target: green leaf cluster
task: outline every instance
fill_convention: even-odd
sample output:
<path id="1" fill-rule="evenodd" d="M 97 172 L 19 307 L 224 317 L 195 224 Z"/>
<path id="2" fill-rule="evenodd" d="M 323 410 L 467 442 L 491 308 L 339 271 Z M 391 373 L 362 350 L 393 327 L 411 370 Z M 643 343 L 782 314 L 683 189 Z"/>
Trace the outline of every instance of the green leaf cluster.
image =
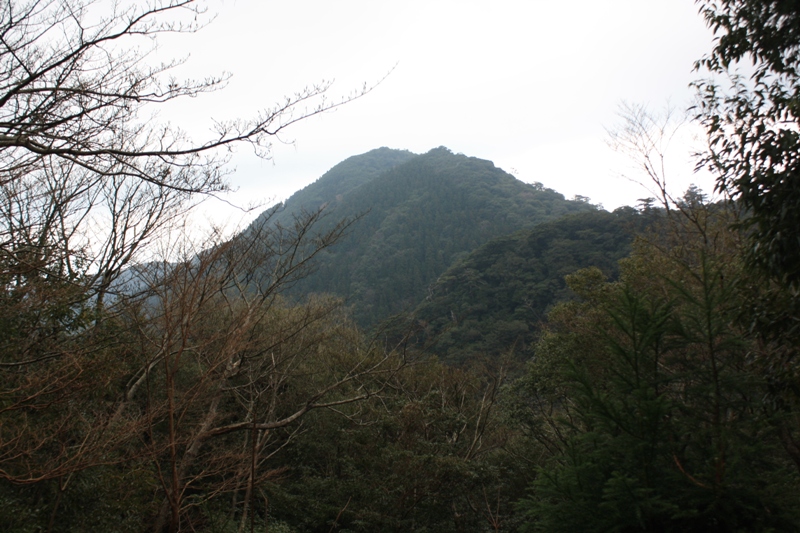
<path id="1" fill-rule="evenodd" d="M 522 416 L 517 417 L 551 455 L 541 468 L 529 496 L 518 505 L 528 518 L 527 531 L 787 531 L 800 528 L 800 508 L 789 494 L 796 494 L 800 478 L 780 438 L 783 415 L 762 403 L 770 385 L 751 357 L 759 349 L 745 328 L 736 325 L 743 298 L 739 281 L 745 275 L 736 237 L 724 212 L 699 206 L 702 212 L 690 220 L 667 219 L 668 226 L 657 241 L 639 240 L 631 258 L 625 261 L 620 282 L 602 284 L 599 271 L 584 271 L 569 278 L 572 286 L 584 300 L 561 305 L 551 315 L 552 324 L 536 349 L 526 378 L 517 385 Z"/>

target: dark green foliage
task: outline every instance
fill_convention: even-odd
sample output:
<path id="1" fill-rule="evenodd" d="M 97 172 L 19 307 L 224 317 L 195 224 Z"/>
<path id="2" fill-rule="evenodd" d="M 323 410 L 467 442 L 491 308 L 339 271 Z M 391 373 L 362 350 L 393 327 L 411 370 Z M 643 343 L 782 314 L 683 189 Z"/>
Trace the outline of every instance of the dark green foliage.
<path id="1" fill-rule="evenodd" d="M 355 318 L 363 325 L 372 325 L 390 315 L 410 309 L 424 298 L 427 287 L 458 258 L 493 238 L 573 212 L 593 210 L 592 206 L 584 202 L 566 201 L 562 195 L 538 185 L 525 184 L 486 161 L 454 154 L 445 148 L 437 148 L 423 155 L 415 156 L 378 175 L 369 174 L 375 169 L 373 152 L 366 154 L 369 173 L 359 169 L 357 164 L 362 156 L 350 159 L 348 165 L 331 178 L 341 182 L 345 171 L 373 177 L 341 194 L 331 185 L 326 212 L 329 220 L 358 219 L 351 227 L 347 238 L 321 258 L 319 270 L 295 287 L 295 293 L 328 292 L 343 297 L 352 305 Z M 314 184 L 315 190 L 329 187 L 327 178 Z"/>
<path id="2" fill-rule="evenodd" d="M 302 212 L 314 212 L 326 206 L 332 207 L 343 200 L 350 192 L 396 166 L 417 156 L 406 150 L 396 150 L 382 147 L 360 155 L 353 156 L 337 164 L 315 182 L 296 192 L 286 202 L 266 211 L 252 225 L 257 226 L 269 219 L 270 224 L 279 224 L 288 228 L 293 222 L 293 217 Z"/>
<path id="3" fill-rule="evenodd" d="M 701 97 L 699 117 L 708 131 L 710 152 L 705 161 L 718 175 L 718 187 L 738 200 L 750 213 L 745 223 L 751 232 L 752 246 L 750 259 L 777 280 L 791 287 L 796 294 L 800 287 L 800 146 L 800 35 L 800 3 L 784 0 L 724 0 L 720 2 L 699 1 L 702 13 L 717 37 L 712 53 L 697 63 L 698 68 L 705 68 L 713 75 L 730 75 L 730 88 L 721 87 L 714 79 L 698 83 Z M 735 70 L 741 63 L 752 63 L 752 73 L 748 79 L 741 77 Z"/>
<path id="4" fill-rule="evenodd" d="M 572 296 L 563 278 L 578 269 L 594 266 L 613 276 L 617 271 L 617 262 L 629 253 L 634 233 L 643 229 L 648 218 L 631 209 L 613 212 L 593 211 L 572 215 L 503 237 L 492 240 L 446 271 L 429 290 L 428 297 L 414 312 L 414 318 L 423 330 L 420 341 L 428 346 L 431 351 L 451 362 L 463 362 L 478 354 L 496 354 L 512 351 L 523 357 L 528 357 L 539 328 L 551 306 Z"/>
<path id="5" fill-rule="evenodd" d="M 699 83 L 700 98 L 699 116 L 709 133 L 709 152 L 704 162 L 718 174 L 718 188 L 726 192 L 745 208 L 746 215 L 740 225 L 746 232 L 749 245 L 746 256 L 751 272 L 741 283 L 747 296 L 738 318 L 760 339 L 759 360 L 763 374 L 770 380 L 769 403 L 791 412 L 800 397 L 798 357 L 800 345 L 800 195 L 800 5 L 797 1 L 777 0 L 724 0 L 720 2 L 699 1 L 701 12 L 717 37 L 712 53 L 697 63 L 702 68 L 718 78 Z M 794 423 L 784 427 L 783 442 L 800 468 L 800 443 Z M 736 69 L 741 65 L 750 73 L 749 78 L 742 77 Z M 724 87 L 717 79 L 728 75 L 729 85 Z"/>
<path id="6" fill-rule="evenodd" d="M 308 430 L 277 463 L 290 467 L 282 481 L 264 487 L 274 518 L 291 524 L 299 532 L 355 531 L 482 532 L 500 528 L 505 531 L 515 528 L 512 503 L 521 492 L 526 481 L 518 460 L 502 451 L 511 438 L 496 405 L 503 377 L 481 366 L 470 370 L 454 370 L 433 361 L 409 369 L 392 381 L 392 391 L 378 400 L 347 411 L 348 419 L 331 412 L 317 412 L 309 420 Z"/>
<path id="7" fill-rule="evenodd" d="M 736 281 L 743 271 L 737 256 L 735 234 L 726 229 L 728 222 L 716 209 L 703 210 L 684 225 L 675 225 L 657 242 L 640 242 L 632 258 L 626 261 L 621 282 L 602 285 L 596 270 L 571 277 L 573 288 L 586 300 L 560 306 L 552 315 L 553 324 L 538 345 L 527 378 L 519 384 L 519 400 L 532 411 L 520 419 L 552 455 L 540 471 L 529 498 L 519 504 L 529 517 L 527 531 L 794 531 L 800 529 L 800 507 L 792 496 L 800 487 L 800 478 L 781 442 L 778 415 L 759 404 L 769 386 L 749 357 L 757 345 L 735 323 L 742 297 Z"/>
<path id="8" fill-rule="evenodd" d="M 20 533 L 50 531 L 54 533 L 82 531 L 100 531 L 118 533 L 134 533 L 142 531 L 148 517 L 154 513 L 159 502 L 154 498 L 153 489 L 156 482 L 153 473 L 133 465 L 102 467 L 29 486 L 15 486 L 0 480 L 0 530 L 6 533 Z"/>

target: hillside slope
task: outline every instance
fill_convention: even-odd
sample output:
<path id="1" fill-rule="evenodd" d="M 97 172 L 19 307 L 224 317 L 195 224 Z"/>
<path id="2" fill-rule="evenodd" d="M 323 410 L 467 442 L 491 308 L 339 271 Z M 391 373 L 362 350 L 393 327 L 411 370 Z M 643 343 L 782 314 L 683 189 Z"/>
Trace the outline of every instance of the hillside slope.
<path id="1" fill-rule="evenodd" d="M 357 321 L 364 326 L 369 326 L 393 314 L 411 309 L 425 296 L 428 287 L 455 261 L 491 239 L 571 213 L 596 210 L 588 203 L 565 200 L 561 194 L 538 185 L 523 183 L 488 161 L 453 153 L 442 147 L 418 156 L 383 149 L 349 159 L 305 190 L 306 203 L 288 201 L 285 210 L 268 222 L 282 221 L 301 210 L 326 205 L 327 216 L 319 230 L 344 218 L 357 220 L 341 242 L 321 256 L 318 270 L 293 288 L 295 296 L 324 291 L 345 298 Z M 391 168 L 381 173 L 374 156 L 380 156 L 381 164 Z"/>
<path id="2" fill-rule="evenodd" d="M 618 261 L 629 254 L 633 236 L 644 228 L 648 218 L 629 208 L 623 208 L 611 213 L 601 211 L 587 212 L 568 216 L 489 241 L 463 260 L 446 271 L 431 288 L 427 297 L 411 314 L 421 331 L 417 341 L 448 362 L 460 362 L 477 356 L 492 355 L 512 351 L 525 357 L 529 356 L 528 350 L 535 338 L 540 324 L 551 306 L 570 297 L 564 278 L 578 269 L 595 266 L 611 277 L 616 275 Z"/>
<path id="3" fill-rule="evenodd" d="M 325 206 L 338 203 L 354 189 L 372 180 L 381 174 L 417 156 L 412 152 L 381 147 L 359 155 L 353 156 L 337 164 L 311 184 L 296 192 L 283 203 L 267 210 L 259 216 L 253 224 L 254 227 L 267 221 L 271 224 L 291 225 L 293 216 L 303 211 L 312 212 Z"/>

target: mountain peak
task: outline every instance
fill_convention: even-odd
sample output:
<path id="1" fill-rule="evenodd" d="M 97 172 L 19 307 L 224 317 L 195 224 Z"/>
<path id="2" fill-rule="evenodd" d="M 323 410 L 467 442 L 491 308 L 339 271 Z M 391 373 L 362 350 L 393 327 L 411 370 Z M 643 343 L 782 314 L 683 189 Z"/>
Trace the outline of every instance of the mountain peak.
<path id="1" fill-rule="evenodd" d="M 356 220 L 345 239 L 321 256 L 318 271 L 295 286 L 296 295 L 326 291 L 341 296 L 353 305 L 355 318 L 363 325 L 369 325 L 416 305 L 424 295 L 427 287 L 455 261 L 489 240 L 569 213 L 595 209 L 587 204 L 567 200 L 557 192 L 521 182 L 489 161 L 452 152 L 442 145 L 421 155 L 383 147 L 342 161 L 313 183 L 289 198 L 283 211 L 270 220 L 286 225 L 295 214 L 324 207 L 329 214 L 321 226 L 343 219 Z"/>

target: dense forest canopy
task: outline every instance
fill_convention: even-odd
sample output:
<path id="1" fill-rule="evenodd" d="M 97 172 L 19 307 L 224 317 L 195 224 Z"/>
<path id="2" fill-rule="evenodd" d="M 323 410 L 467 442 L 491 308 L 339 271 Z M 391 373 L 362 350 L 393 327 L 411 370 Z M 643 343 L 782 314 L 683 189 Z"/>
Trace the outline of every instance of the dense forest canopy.
<path id="1" fill-rule="evenodd" d="M 291 292 L 301 295 L 313 292 L 334 294 L 345 299 L 358 323 L 367 328 L 394 314 L 410 310 L 423 298 L 430 285 L 456 260 L 491 239 L 571 213 L 596 209 L 586 202 L 567 200 L 561 194 L 537 184 L 525 184 L 487 161 L 450 152 L 447 148 L 440 147 L 420 155 L 383 148 L 350 158 L 332 169 L 316 182 L 293 196 L 274 212 L 270 211 L 257 222 L 269 228 L 280 226 L 303 212 L 324 208 L 325 216 L 320 228 L 331 227 L 343 219 L 355 221 L 347 230 L 347 237 L 320 257 L 318 270 L 296 285 Z"/>
<path id="2" fill-rule="evenodd" d="M 564 280 L 566 275 L 590 265 L 602 270 L 610 277 L 617 277 L 618 261 L 629 254 L 634 235 L 653 221 L 652 215 L 631 209 L 619 209 L 613 213 L 597 210 L 570 215 L 492 240 L 478 248 L 467 257 L 453 265 L 430 286 L 426 297 L 411 314 L 421 330 L 419 342 L 441 358 L 453 363 L 481 356 L 511 352 L 524 359 L 530 358 L 541 325 L 553 305 L 573 297 Z"/>
<path id="3" fill-rule="evenodd" d="M 741 0 L 698 1 L 701 14 L 717 36 L 712 50 L 697 62 L 699 103 L 694 109 L 710 140 L 702 164 L 716 173 L 718 202 L 696 188 L 668 195 L 662 175 L 655 176 L 662 198 L 609 212 L 535 184 L 524 184 L 488 161 L 436 148 L 424 154 L 382 148 L 351 157 L 231 239 L 213 233 L 199 243 L 180 232 L 184 216 L 201 197 L 225 190 L 226 148 L 241 142 L 267 151 L 270 137 L 297 120 L 331 106 L 303 107 L 326 89 L 314 87 L 249 120 L 220 124 L 216 136 L 194 145 L 169 125 L 140 119 L 160 104 L 218 88 L 222 78 L 180 85 L 169 77 L 171 64 L 148 70 L 133 38 L 195 29 L 175 23 L 170 14 L 198 9 L 191 0 L 122 4 L 98 23 L 87 3 L 43 0 L 0 5 L 0 190 L 0 529 L 15 533 L 89 531 L 219 532 L 800 531 L 800 433 L 798 177 L 797 172 L 800 13 L 794 2 Z M 746 78 L 735 69 L 748 61 L 753 65 Z"/>

